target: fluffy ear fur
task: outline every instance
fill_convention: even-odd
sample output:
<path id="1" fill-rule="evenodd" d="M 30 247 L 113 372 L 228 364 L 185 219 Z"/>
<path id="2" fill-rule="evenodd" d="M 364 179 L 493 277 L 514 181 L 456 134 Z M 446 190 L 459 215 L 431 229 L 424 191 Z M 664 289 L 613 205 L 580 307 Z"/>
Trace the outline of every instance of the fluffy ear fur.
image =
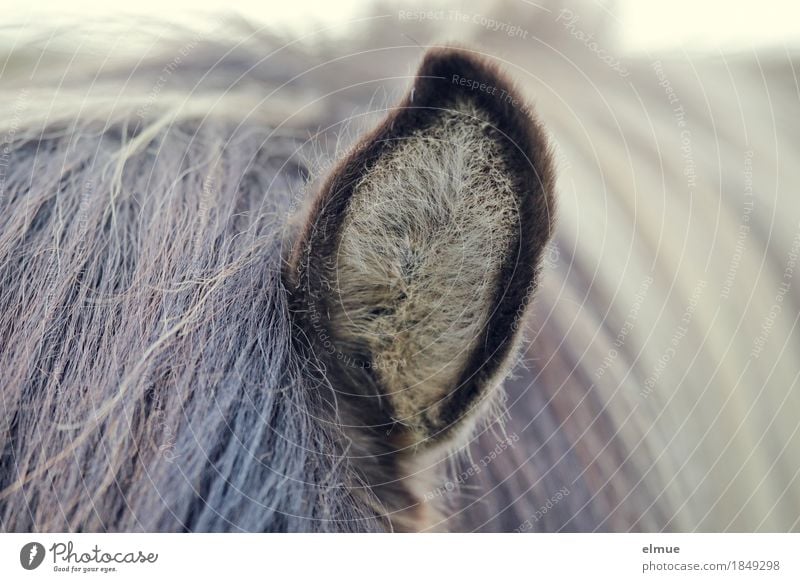
<path id="1" fill-rule="evenodd" d="M 360 429 L 392 442 L 391 449 L 427 447 L 450 439 L 491 395 L 504 374 L 515 344 L 518 322 L 534 289 L 540 256 L 553 228 L 554 209 L 552 164 L 543 131 L 511 84 L 496 66 L 462 49 L 438 49 L 427 52 L 410 92 L 377 129 L 363 138 L 348 157 L 340 161 L 319 192 L 305 226 L 294 247 L 287 274 L 297 321 L 315 352 L 323 359 L 329 377 Z"/>

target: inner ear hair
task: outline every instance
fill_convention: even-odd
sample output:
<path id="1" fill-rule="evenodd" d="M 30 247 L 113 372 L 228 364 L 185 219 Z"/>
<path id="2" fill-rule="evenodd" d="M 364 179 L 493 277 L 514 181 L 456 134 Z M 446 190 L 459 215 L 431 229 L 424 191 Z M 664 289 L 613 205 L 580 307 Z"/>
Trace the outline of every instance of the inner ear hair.
<path id="1" fill-rule="evenodd" d="M 388 426 L 398 443 L 419 447 L 446 440 L 491 398 L 510 361 L 519 333 L 519 321 L 536 285 L 539 260 L 553 229 L 554 211 L 552 162 L 543 129 L 505 75 L 486 59 L 464 50 L 447 48 L 427 51 L 411 90 L 380 126 L 362 139 L 351 155 L 340 161 L 319 192 L 302 233 L 297 239 L 287 271 L 300 324 L 314 351 L 324 359 L 329 377 L 365 430 L 385 433 Z"/>

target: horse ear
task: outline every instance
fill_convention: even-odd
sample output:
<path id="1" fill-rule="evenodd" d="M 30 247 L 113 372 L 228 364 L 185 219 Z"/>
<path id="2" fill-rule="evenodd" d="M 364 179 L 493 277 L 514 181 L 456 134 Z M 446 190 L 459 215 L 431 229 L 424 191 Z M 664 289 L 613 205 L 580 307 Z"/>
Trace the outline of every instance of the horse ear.
<path id="1" fill-rule="evenodd" d="M 335 388 L 351 396 L 366 426 L 393 426 L 393 433 L 416 445 L 444 440 L 487 399 L 504 375 L 517 338 L 518 321 L 534 289 L 540 257 L 553 229 L 553 167 L 543 131 L 512 85 L 494 65 L 461 49 L 438 49 L 427 52 L 407 97 L 327 176 L 292 252 L 288 273 L 297 319 L 316 352 L 324 358 L 329 376 L 335 377 Z"/>

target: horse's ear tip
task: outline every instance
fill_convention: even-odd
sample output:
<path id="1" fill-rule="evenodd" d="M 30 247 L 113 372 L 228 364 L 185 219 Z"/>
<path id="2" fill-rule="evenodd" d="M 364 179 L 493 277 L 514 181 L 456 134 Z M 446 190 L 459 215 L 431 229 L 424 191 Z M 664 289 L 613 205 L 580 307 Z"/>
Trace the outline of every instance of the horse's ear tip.
<path id="1" fill-rule="evenodd" d="M 454 100 L 475 105 L 478 109 L 491 112 L 493 118 L 499 125 L 524 126 L 535 121 L 532 109 L 528 104 L 525 96 L 498 60 L 491 57 L 480 51 L 454 46 L 441 46 L 429 49 L 424 56 L 417 72 L 417 77 L 414 83 L 414 102 L 417 106 L 426 104 L 433 107 L 452 107 Z"/>
<path id="2" fill-rule="evenodd" d="M 498 75 L 498 69 L 493 61 L 479 52 L 454 44 L 434 47 L 428 49 L 423 57 L 419 70 L 420 76 L 446 76 L 450 74 L 467 73 L 487 75 Z"/>

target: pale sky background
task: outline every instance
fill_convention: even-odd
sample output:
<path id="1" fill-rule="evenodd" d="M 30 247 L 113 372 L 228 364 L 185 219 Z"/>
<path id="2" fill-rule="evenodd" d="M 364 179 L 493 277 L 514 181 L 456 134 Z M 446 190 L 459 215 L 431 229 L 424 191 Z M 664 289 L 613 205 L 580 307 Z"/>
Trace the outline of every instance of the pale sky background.
<path id="1" fill-rule="evenodd" d="M 796 0 L 760 0 L 756 3 L 737 0 L 617 0 L 611 3 L 597 0 L 595 3 L 613 6 L 613 14 L 620 22 L 622 49 L 630 52 L 666 49 L 716 50 L 720 48 L 738 50 L 767 45 L 800 46 L 800 2 Z M 202 15 L 233 10 L 259 23 L 279 24 L 302 31 L 312 30 L 320 26 L 342 24 L 359 15 L 368 0 L 132 0 L 116 3 L 105 0 L 18 0 L 3 8 L 0 24 L 52 21 L 62 15 L 69 17 L 88 15 L 101 17 L 131 14 L 185 22 Z M 437 3 L 406 0 L 399 7 L 416 7 L 431 9 Z M 536 0 L 507 0 L 533 4 Z"/>

